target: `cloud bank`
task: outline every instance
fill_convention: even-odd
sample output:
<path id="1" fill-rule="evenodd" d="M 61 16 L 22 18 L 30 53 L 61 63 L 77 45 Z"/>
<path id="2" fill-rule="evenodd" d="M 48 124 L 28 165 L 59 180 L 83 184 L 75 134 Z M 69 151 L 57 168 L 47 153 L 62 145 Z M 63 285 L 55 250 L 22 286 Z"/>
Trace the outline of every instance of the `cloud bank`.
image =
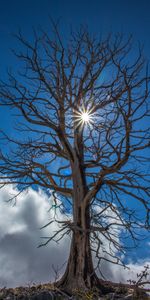
<path id="1" fill-rule="evenodd" d="M 44 247 L 37 248 L 41 241 L 40 236 L 50 236 L 52 232 L 58 229 L 58 225 L 56 224 L 52 225 L 44 230 L 40 230 L 40 227 L 46 224 L 50 219 L 52 217 L 53 211 L 49 211 L 50 205 L 50 199 L 41 191 L 37 192 L 32 189 L 30 189 L 26 192 L 19 195 L 17 199 L 16 205 L 13 206 L 13 202 L 6 203 L 7 200 L 18 192 L 16 188 L 12 185 L 1 189 L 0 192 L 0 286 L 6 285 L 7 287 L 19 285 L 24 285 L 39 282 L 53 280 L 55 275 L 52 266 L 53 264 L 57 270 L 66 260 L 68 256 L 69 245 L 69 239 L 62 240 L 59 245 L 52 241 L 51 243 Z"/>
<path id="2" fill-rule="evenodd" d="M 68 236 L 62 240 L 58 244 L 53 241 L 46 246 L 45 247 L 37 248 L 41 241 L 40 236 L 50 236 L 54 231 L 58 229 L 58 225 L 55 223 L 43 230 L 40 230 L 40 227 L 46 224 L 53 217 L 54 211 L 50 210 L 50 203 L 52 200 L 43 192 L 41 190 L 35 191 L 31 188 L 26 192 L 24 192 L 17 197 L 17 200 L 15 205 L 11 202 L 6 202 L 9 198 L 18 193 L 17 189 L 13 184 L 0 189 L 0 286 L 13 287 L 21 285 L 25 285 L 44 282 L 53 281 L 56 275 L 53 269 L 55 265 L 55 269 L 60 268 L 67 260 L 69 253 L 69 247 L 70 239 Z M 136 274 L 143 270 L 143 265 L 150 264 L 150 260 L 145 262 L 144 260 L 134 264 L 131 262 L 128 266 L 130 267 L 130 271 L 124 269 L 118 266 L 103 262 L 103 268 L 108 279 L 109 280 L 121 282 L 125 282 L 129 279 L 136 279 Z M 64 218 L 58 211 L 58 218 Z"/>

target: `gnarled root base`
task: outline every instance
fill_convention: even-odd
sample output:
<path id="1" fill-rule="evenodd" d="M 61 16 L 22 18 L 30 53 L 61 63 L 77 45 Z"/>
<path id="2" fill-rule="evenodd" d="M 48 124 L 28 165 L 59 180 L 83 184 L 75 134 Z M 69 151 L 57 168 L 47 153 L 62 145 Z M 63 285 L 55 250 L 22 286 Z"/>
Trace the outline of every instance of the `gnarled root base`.
<path id="1" fill-rule="evenodd" d="M 86 290 L 90 289 L 94 286 L 98 286 L 99 282 L 99 281 L 96 275 L 95 274 L 90 277 L 86 280 L 82 277 L 76 277 L 78 278 L 72 277 L 70 277 L 65 273 L 63 277 L 57 282 L 56 281 L 56 286 L 62 289 L 64 289 L 71 292 L 76 289 L 81 289 Z"/>
<path id="2" fill-rule="evenodd" d="M 88 279 L 87 281 L 80 277 L 78 278 L 72 278 L 68 277 L 66 271 L 65 273 L 61 279 L 55 283 L 55 286 L 61 290 L 63 290 L 69 294 L 70 295 L 71 295 L 77 291 L 87 292 L 93 290 L 97 291 L 99 295 L 103 295 L 114 291 L 114 288 L 107 285 L 105 285 L 105 282 L 100 280 L 94 272 L 92 275 L 89 275 L 90 280 L 90 284 L 91 285 L 87 284 L 89 281 Z"/>

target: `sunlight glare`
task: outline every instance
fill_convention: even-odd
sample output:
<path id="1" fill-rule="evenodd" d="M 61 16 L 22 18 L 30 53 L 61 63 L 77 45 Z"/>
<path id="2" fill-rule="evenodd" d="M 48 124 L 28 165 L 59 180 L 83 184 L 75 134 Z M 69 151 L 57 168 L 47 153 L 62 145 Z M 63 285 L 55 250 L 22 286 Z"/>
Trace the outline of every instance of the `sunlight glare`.
<path id="1" fill-rule="evenodd" d="M 93 107 L 90 109 L 88 107 L 86 108 L 83 106 L 79 111 L 75 111 L 74 117 L 75 119 L 74 118 L 77 127 L 80 126 L 81 126 L 82 129 L 85 125 L 85 127 L 90 126 L 90 127 L 93 126 L 94 121 L 95 117 L 95 115 L 93 111 L 94 110 Z"/>
<path id="2" fill-rule="evenodd" d="M 83 122 L 89 122 L 90 117 L 88 113 L 89 112 L 86 112 L 82 113 L 81 117 Z"/>

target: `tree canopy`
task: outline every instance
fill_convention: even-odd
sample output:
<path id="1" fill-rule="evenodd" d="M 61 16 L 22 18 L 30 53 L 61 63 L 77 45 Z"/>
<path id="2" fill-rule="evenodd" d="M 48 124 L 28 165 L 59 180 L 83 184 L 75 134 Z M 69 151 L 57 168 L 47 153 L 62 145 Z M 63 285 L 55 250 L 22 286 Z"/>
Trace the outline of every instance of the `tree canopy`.
<path id="1" fill-rule="evenodd" d="M 54 23 L 53 32 L 34 32 L 34 41 L 30 42 L 19 33 L 17 37 L 21 45 L 19 50 L 14 52 L 17 57 L 23 64 L 18 74 L 8 71 L 8 82 L 0 81 L 0 105 L 10 107 L 16 113 L 16 134 L 9 136 L 1 132 L 1 137 L 9 142 L 10 149 L 2 149 L 0 156 L 0 179 L 2 184 L 17 183 L 21 191 L 32 185 L 41 187 L 46 190 L 50 190 L 53 196 L 55 206 L 60 205 L 60 199 L 67 217 L 67 221 L 57 220 L 61 226 L 60 230 L 49 238 L 44 245 L 54 238 L 58 240 L 70 232 L 72 239 L 69 259 L 66 271 L 60 283 L 71 288 L 76 287 L 92 287 L 98 280 L 92 260 L 92 251 L 98 259 L 98 267 L 104 258 L 112 263 L 120 263 L 120 256 L 115 254 L 124 250 L 118 239 L 119 232 L 123 230 L 124 237 L 129 236 L 135 241 L 138 237 L 138 229 L 149 229 L 150 195 L 148 168 L 148 149 L 150 145 L 149 122 L 149 81 L 148 66 L 140 47 L 135 50 L 131 37 L 127 38 L 121 34 L 109 35 L 102 39 L 89 33 L 87 29 L 82 27 L 76 32 L 71 31 L 68 41 L 63 39 L 57 26 Z M 140 209 L 143 210 L 142 221 L 140 215 L 136 214 L 136 203 L 140 203 Z M 47 225 L 51 224 L 55 220 L 51 220 Z M 106 249 L 105 241 L 109 242 Z"/>

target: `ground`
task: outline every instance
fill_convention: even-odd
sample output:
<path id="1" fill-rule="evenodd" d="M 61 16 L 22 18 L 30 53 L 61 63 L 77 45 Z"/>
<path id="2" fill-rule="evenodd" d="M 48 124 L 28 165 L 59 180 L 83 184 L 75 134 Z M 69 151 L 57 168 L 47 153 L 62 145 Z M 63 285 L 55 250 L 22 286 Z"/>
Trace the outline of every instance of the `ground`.
<path id="1" fill-rule="evenodd" d="M 142 288 L 138 288 L 132 285 L 118 284 L 113 283 L 109 282 L 104 283 L 105 288 L 103 294 L 97 289 L 89 290 L 91 291 L 74 290 L 70 296 L 66 291 L 56 288 L 54 284 L 46 284 L 36 285 L 25 287 L 10 288 L 8 289 L 4 287 L 0 291 L 0 300 L 51 300 L 49 299 L 58 300 L 81 300 L 116 300 L 114 299 L 123 300 L 137 300 L 135 299 L 141 300 L 148 299 L 150 300 L 150 296 Z"/>

